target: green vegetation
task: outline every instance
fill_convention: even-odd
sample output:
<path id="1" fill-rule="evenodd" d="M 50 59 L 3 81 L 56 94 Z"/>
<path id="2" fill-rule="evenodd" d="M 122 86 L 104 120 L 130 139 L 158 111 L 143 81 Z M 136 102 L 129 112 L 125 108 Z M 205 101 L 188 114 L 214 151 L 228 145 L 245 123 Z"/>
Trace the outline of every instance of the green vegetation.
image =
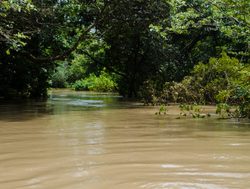
<path id="1" fill-rule="evenodd" d="M 91 91 L 108 92 L 115 92 L 117 89 L 117 84 L 113 81 L 113 77 L 112 79 L 111 76 L 104 72 L 102 72 L 100 76 L 97 77 L 96 75 L 92 74 L 88 77 L 84 79 L 78 80 L 71 86 L 76 90 L 87 90 Z"/>
<path id="2" fill-rule="evenodd" d="M 108 1 L 104 0 L 90 1 L 71 0 L 67 1 L 46 1 L 24 0 L 20 1 L 2 0 L 0 6 L 0 97 L 46 97 L 48 87 L 72 87 L 77 90 L 112 91 L 117 91 L 125 97 L 141 98 L 145 104 L 165 104 L 169 102 L 207 104 L 218 104 L 218 113 L 225 117 L 249 117 L 249 100 L 250 72 L 249 68 L 250 4 L 244 0 L 216 0 L 212 1 L 198 0 L 170 0 L 120 0 Z M 229 114 L 228 106 L 232 109 Z"/>
<path id="3" fill-rule="evenodd" d="M 166 105 L 161 105 L 158 112 L 155 113 L 155 115 L 159 115 L 164 114 L 165 116 L 168 110 Z"/>
<path id="4" fill-rule="evenodd" d="M 193 118 L 205 118 L 207 115 L 208 117 L 210 116 L 202 113 L 202 108 L 199 106 L 195 104 L 190 105 L 186 104 L 181 104 L 179 107 L 181 111 L 180 115 L 185 117 L 187 116 L 191 116 Z"/>
<path id="5" fill-rule="evenodd" d="M 236 58 L 231 58 L 223 52 L 221 58 L 211 58 L 208 64 L 200 63 L 196 65 L 191 73 L 192 76 L 188 76 L 184 78 L 181 82 L 167 82 L 163 87 L 162 92 L 156 91 L 158 92 L 150 95 L 157 99 L 155 102 L 162 103 L 174 102 L 179 103 L 218 104 L 216 113 L 220 114 L 221 118 L 238 117 L 246 117 L 250 118 L 249 114 L 250 106 L 250 66 L 241 64 Z M 181 105 L 181 110 L 186 110 L 188 111 L 196 108 L 191 106 Z M 145 87 L 144 89 L 153 90 L 149 87 Z M 230 110 L 235 108 L 235 111 Z M 191 112 L 194 117 L 195 114 Z M 144 99 L 148 98 L 147 95 Z"/>

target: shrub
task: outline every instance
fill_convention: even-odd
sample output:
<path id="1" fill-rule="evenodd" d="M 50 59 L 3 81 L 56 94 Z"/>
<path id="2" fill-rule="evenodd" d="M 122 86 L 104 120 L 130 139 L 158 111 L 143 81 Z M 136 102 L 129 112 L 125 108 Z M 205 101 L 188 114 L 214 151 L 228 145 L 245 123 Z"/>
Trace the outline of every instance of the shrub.
<path id="1" fill-rule="evenodd" d="M 144 82 L 142 86 L 139 90 L 139 93 L 138 91 L 139 98 L 141 98 L 143 103 L 149 105 L 147 104 L 151 104 L 150 103 L 154 105 L 158 103 L 158 100 L 156 92 L 157 92 L 156 88 L 156 84 L 152 80 L 148 80 Z"/>
<path id="2" fill-rule="evenodd" d="M 166 83 L 163 92 L 163 94 L 171 100 L 178 102 L 190 102 L 221 103 L 221 102 L 225 103 L 229 102 L 230 103 L 238 103 L 240 99 L 244 98 L 245 100 L 249 90 L 250 85 L 249 81 L 250 75 L 249 66 L 243 66 L 236 58 L 231 58 L 224 53 L 222 53 L 222 57 L 218 58 L 211 58 L 208 64 L 200 63 L 194 67 L 192 72 L 192 76 L 186 77 L 179 83 L 174 82 L 170 83 Z"/>
<path id="3" fill-rule="evenodd" d="M 85 78 L 87 74 L 86 75 L 89 60 L 83 55 L 76 54 L 74 57 L 74 59 L 72 60 L 68 69 L 68 80 L 66 80 L 70 83 L 73 83 L 77 81 Z"/>
<path id="4" fill-rule="evenodd" d="M 73 84 L 73 88 L 76 90 L 85 90 L 101 92 L 115 92 L 117 89 L 117 85 L 113 78 L 109 75 L 103 71 L 102 71 L 100 76 L 97 77 L 96 75 L 92 74 L 88 77 L 84 79 L 78 80 Z"/>
<path id="5" fill-rule="evenodd" d="M 82 80 L 77 80 L 72 86 L 75 90 L 79 91 L 84 90 L 89 90 L 90 87 L 91 89 L 92 82 L 88 79 L 80 79 Z"/>
<path id="6" fill-rule="evenodd" d="M 67 82 L 68 76 L 67 67 L 68 67 L 67 63 L 61 63 L 56 69 L 54 73 L 51 78 L 51 86 L 54 88 L 63 88 L 67 87 Z"/>
<path id="7" fill-rule="evenodd" d="M 218 103 L 218 112 L 224 115 L 223 111 L 227 112 L 229 105 L 235 105 L 237 110 L 236 112 L 238 117 L 246 117 L 250 118 L 250 66 L 241 64 L 238 59 L 234 58 L 230 58 L 226 53 L 222 53 L 222 56 L 219 58 L 211 58 L 207 64 L 201 63 L 196 65 L 191 73 L 193 75 L 185 77 L 181 82 L 166 82 L 159 94 L 152 88 L 153 84 L 148 83 L 152 86 L 143 88 L 149 91 L 142 94 L 154 96 L 154 100 L 160 103 L 176 102 L 179 103 L 191 103 L 204 104 L 211 103 L 215 104 Z M 230 117 L 237 116 L 230 112 Z M 153 99 L 148 97 L 148 100 Z"/>

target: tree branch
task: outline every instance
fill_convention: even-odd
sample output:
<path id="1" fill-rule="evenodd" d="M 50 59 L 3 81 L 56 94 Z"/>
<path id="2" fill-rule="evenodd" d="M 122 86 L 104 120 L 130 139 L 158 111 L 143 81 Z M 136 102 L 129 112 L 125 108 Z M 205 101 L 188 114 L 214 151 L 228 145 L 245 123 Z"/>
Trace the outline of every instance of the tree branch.
<path id="1" fill-rule="evenodd" d="M 79 37 L 72 47 L 67 50 L 61 54 L 55 56 L 47 57 L 37 57 L 33 55 L 30 53 L 25 53 L 31 61 L 40 62 L 50 62 L 58 60 L 63 60 L 68 57 L 71 53 L 77 49 L 79 45 L 87 35 L 89 31 L 97 25 L 102 19 L 100 18 L 96 20 L 95 20 L 91 25 L 87 27 Z M 107 5 L 104 5 L 104 6 L 100 11 L 99 15 L 103 15 L 103 14 L 106 9 Z"/>
<path id="2" fill-rule="evenodd" d="M 91 24 L 88 28 L 86 28 L 83 32 L 79 37 L 72 47 L 67 50 L 61 54 L 55 56 L 47 57 L 36 57 L 30 53 L 25 53 L 28 57 L 31 60 L 37 62 L 46 62 L 50 61 L 63 60 L 69 56 L 74 50 L 76 50 L 81 41 L 86 37 L 88 33 L 95 25 L 95 23 Z"/>
<path id="3" fill-rule="evenodd" d="M 105 64 L 94 57 L 87 52 L 86 51 L 82 51 L 82 53 L 88 57 L 94 62 L 97 64 L 101 65 L 106 68 L 110 71 L 114 73 L 123 77 L 127 78 L 127 75 L 123 73 L 118 71 L 111 67 Z"/>

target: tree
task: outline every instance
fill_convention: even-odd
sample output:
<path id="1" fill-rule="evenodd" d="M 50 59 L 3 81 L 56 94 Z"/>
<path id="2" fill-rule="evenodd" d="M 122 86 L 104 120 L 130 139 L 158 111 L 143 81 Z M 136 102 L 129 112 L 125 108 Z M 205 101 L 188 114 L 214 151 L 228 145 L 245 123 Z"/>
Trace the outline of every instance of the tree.
<path id="1" fill-rule="evenodd" d="M 97 29 L 102 35 L 109 48 L 106 50 L 104 67 L 110 67 L 117 72 L 120 76 L 119 86 L 121 95 L 132 97 L 137 97 L 137 90 L 144 81 L 157 73 L 162 62 L 160 52 L 163 48 L 157 34 L 151 31 L 149 26 L 152 24 L 160 24 L 163 18 L 168 17 L 168 4 L 161 0 L 150 0 L 146 1 L 138 0 L 114 0 L 116 1 L 111 1 L 106 4 L 107 7 L 104 16 L 104 20 L 97 25 Z"/>
<path id="2" fill-rule="evenodd" d="M 70 66 L 79 54 L 87 63 L 82 64 L 86 73 L 94 72 L 98 74 L 103 68 L 118 75 L 120 93 L 125 96 L 134 97 L 138 95 L 138 90 L 146 81 L 151 80 L 155 81 L 158 88 L 166 81 L 181 81 L 199 61 L 208 62 L 210 57 L 218 57 L 223 49 L 231 56 L 235 56 L 243 63 L 249 63 L 249 10 L 249 3 L 245 0 L 218 0 L 212 1 L 190 0 L 111 0 L 99 0 L 95 1 L 85 0 L 49 1 L 27 0 L 17 1 L 5 0 L 0 2 L 0 77 L 1 81 L 0 88 L 0 96 L 8 96 L 10 92 L 26 96 L 45 96 L 48 85 L 48 80 L 59 60 L 66 60 Z"/>
<path id="3" fill-rule="evenodd" d="M 0 71 L 1 87 L 0 96 L 9 96 L 11 92 L 14 95 L 37 97 L 46 96 L 46 90 L 48 86 L 48 79 L 55 65 L 55 60 L 61 60 L 65 59 L 78 47 L 79 43 L 85 39 L 90 31 L 94 26 L 94 18 L 97 8 L 95 7 L 96 3 L 92 3 L 87 1 L 33 1 L 29 0 L 13 2 L 9 0 L 1 2 L 0 9 L 2 10 L 0 16 L 0 43 L 1 47 L 0 62 Z"/>
<path id="4" fill-rule="evenodd" d="M 186 75 L 194 65 L 200 61 L 208 62 L 210 57 L 219 56 L 223 50 L 232 56 L 239 58 L 244 62 L 248 62 L 249 56 L 249 38 L 250 34 L 249 25 L 249 16 L 250 6 L 248 2 L 244 0 L 237 1 L 229 0 L 204 1 L 196 0 L 190 0 L 186 1 L 178 0 L 169 1 L 170 5 L 170 17 L 165 18 L 165 25 L 153 25 L 152 29 L 157 32 L 163 37 L 173 53 L 173 60 L 176 60 L 177 70 L 181 71 L 183 70 L 188 71 L 181 75 Z"/>

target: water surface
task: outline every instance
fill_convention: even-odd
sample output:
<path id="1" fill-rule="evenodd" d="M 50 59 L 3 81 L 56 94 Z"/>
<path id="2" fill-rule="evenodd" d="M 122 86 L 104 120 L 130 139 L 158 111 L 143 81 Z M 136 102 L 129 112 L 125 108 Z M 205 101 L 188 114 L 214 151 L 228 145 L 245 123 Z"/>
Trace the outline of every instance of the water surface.
<path id="1" fill-rule="evenodd" d="M 250 188 L 250 124 L 246 122 L 240 123 L 234 120 L 219 120 L 210 118 L 205 120 L 185 119 L 177 119 L 170 109 L 169 115 L 163 116 L 154 116 L 155 108 L 143 106 L 137 103 L 123 101 L 119 96 L 113 95 L 63 91 L 53 91 L 50 98 L 46 102 L 38 101 L 18 101 L 0 102 L 0 189 L 109 189 L 113 188 L 120 189 L 135 189 L 139 188 L 152 189 L 174 188 L 189 189 L 199 189 Z"/>

